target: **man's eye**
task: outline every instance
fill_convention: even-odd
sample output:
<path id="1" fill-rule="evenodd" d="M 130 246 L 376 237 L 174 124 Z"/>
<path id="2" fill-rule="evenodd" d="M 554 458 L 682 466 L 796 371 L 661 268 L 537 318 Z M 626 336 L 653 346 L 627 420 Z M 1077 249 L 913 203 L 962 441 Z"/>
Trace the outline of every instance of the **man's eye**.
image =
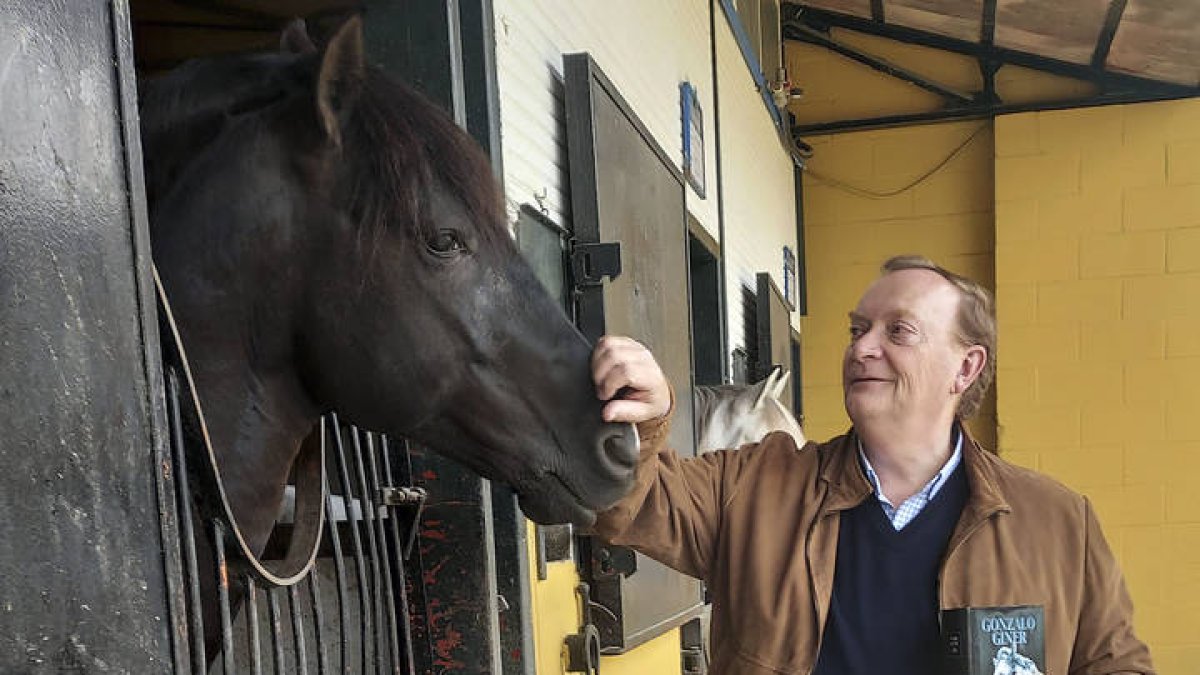
<path id="1" fill-rule="evenodd" d="M 849 334 L 852 339 L 856 339 L 860 337 L 866 333 L 866 329 L 860 326 L 851 326 L 849 329 Z"/>

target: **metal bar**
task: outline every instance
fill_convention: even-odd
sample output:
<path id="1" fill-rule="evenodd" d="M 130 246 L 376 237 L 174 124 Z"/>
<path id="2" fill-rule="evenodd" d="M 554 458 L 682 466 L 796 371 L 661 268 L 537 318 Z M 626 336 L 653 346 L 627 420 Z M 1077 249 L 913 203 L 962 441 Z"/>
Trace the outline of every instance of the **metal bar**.
<path id="1" fill-rule="evenodd" d="M 407 590 L 407 578 L 405 566 L 405 553 L 404 544 L 401 539 L 400 525 L 396 516 L 397 511 L 393 509 L 391 522 L 393 557 L 396 563 L 399 583 L 395 587 L 399 616 L 404 619 L 400 624 L 401 638 L 405 649 L 404 658 L 405 672 L 412 674 L 416 672 L 413 649 L 413 644 L 410 620 L 411 615 Z M 394 475 L 391 464 L 391 454 L 385 437 L 383 458 L 385 479 L 389 485 L 396 485 L 398 473 Z M 408 458 L 408 441 L 404 439 L 404 458 Z M 414 530 L 418 529 L 419 523 L 413 523 Z"/>
<path id="2" fill-rule="evenodd" d="M 222 662 L 224 675 L 233 675 L 235 671 L 233 645 L 231 608 L 230 610 L 229 576 L 225 550 L 224 526 L 219 519 L 212 522 L 213 540 L 216 570 L 218 582 L 218 598 L 220 614 L 222 641 Z"/>
<path id="3" fill-rule="evenodd" d="M 798 136 L 806 136 L 885 128 L 915 124 L 967 120 L 1014 113 L 1087 107 L 1189 98 L 1190 96 L 1170 94 L 1162 95 L 1125 94 L 1121 95 L 1104 95 L 1082 99 L 1038 103 L 981 105 L 919 113 L 844 120 L 795 126 L 791 132 Z"/>
<path id="4" fill-rule="evenodd" d="M 337 590 L 336 594 L 340 617 L 340 650 L 341 664 L 340 671 L 346 675 L 350 675 L 348 653 L 350 642 L 349 627 L 351 623 L 347 599 L 348 593 L 343 554 L 337 522 L 333 508 L 334 495 L 327 485 L 326 492 L 327 536 L 329 536 L 333 553 L 333 557 Z M 335 435 L 340 432 L 334 419 L 330 425 Z"/>
<path id="5" fill-rule="evenodd" d="M 266 590 L 271 628 L 271 637 L 274 660 L 274 675 L 285 675 L 284 651 L 281 637 L 282 633 L 282 627 L 278 597 L 279 587 L 271 587 Z"/>
<path id="6" fill-rule="evenodd" d="M 387 624 L 387 641 L 392 669 L 397 668 L 400 662 L 398 644 L 398 627 L 394 599 L 392 571 L 386 546 L 386 528 L 382 516 L 374 520 L 378 544 L 377 553 L 384 584 L 383 595 Z M 378 469 L 379 463 L 376 458 L 376 450 L 372 442 L 374 435 L 368 435 L 368 447 L 367 456 L 370 479 L 369 492 L 375 496 L 381 493 L 380 473 Z M 386 452 L 386 437 L 380 436 L 378 453 Z M 395 518 L 397 513 L 392 512 L 390 517 Z"/>
<path id="7" fill-rule="evenodd" d="M 361 642 L 362 661 L 364 669 L 370 661 L 370 637 L 374 632 L 372 628 L 368 581 L 361 537 L 351 509 L 353 496 L 340 424 L 336 414 L 331 413 L 336 433 L 335 439 L 336 459 L 339 479 L 342 485 L 347 524 L 351 533 L 357 578 L 359 583 Z M 356 432 L 351 427 L 352 433 Z"/>
<path id="8" fill-rule="evenodd" d="M 366 436 L 368 451 L 373 448 L 372 435 L 368 432 L 363 432 L 355 428 L 353 447 L 354 468 L 361 491 L 359 501 L 361 508 L 362 519 L 361 523 L 367 534 L 368 557 L 372 574 L 372 615 L 375 623 L 374 642 L 378 672 L 385 672 L 382 657 L 387 639 L 385 632 L 382 587 L 381 555 L 375 529 L 376 511 L 375 503 L 366 478 L 361 437 Z"/>
<path id="9" fill-rule="evenodd" d="M 312 606 L 314 623 L 314 636 L 317 655 L 317 669 L 318 675 L 326 675 L 331 672 L 329 667 L 327 646 L 323 628 L 324 624 L 324 613 L 322 600 L 319 588 L 319 575 L 315 566 L 308 576 L 310 594 Z"/>
<path id="10" fill-rule="evenodd" d="M 258 591 L 257 584 L 252 575 L 246 574 L 245 579 L 247 590 L 247 618 L 249 637 L 249 651 L 252 675 L 262 675 L 261 639 L 259 625 L 258 600 Z"/>
<path id="11" fill-rule="evenodd" d="M 952 38 L 934 33 L 892 24 L 879 24 L 867 19 L 807 6 L 802 7 L 789 3 L 791 14 L 799 13 L 799 22 L 784 23 L 783 30 L 786 39 L 790 29 L 802 24 L 818 30 L 834 26 L 909 43 L 997 61 L 1001 63 L 1021 66 L 1072 78 L 1090 81 L 1107 88 L 1122 88 L 1147 93 L 1174 94 L 1179 97 L 1197 95 L 1200 91 L 1198 87 L 1164 82 L 1123 73 L 1095 69 L 1089 64 L 1079 64 L 1015 50 Z"/>
<path id="12" fill-rule="evenodd" d="M 996 18 L 997 0 L 984 0 L 983 5 L 981 19 L 981 25 L 980 42 L 985 45 L 993 45 L 995 32 Z"/>
<path id="13" fill-rule="evenodd" d="M 308 662 L 304 626 L 301 613 L 298 583 L 288 586 L 288 594 L 294 644 L 296 655 L 296 674 L 301 675 L 308 675 Z"/>
<path id="14" fill-rule="evenodd" d="M 227 23 L 211 23 L 199 21 L 179 21 L 142 19 L 134 22 L 137 27 L 168 28 L 186 30 L 199 30 L 261 33 L 265 36 L 276 36 L 280 31 L 280 21 L 271 24 Z"/>
<path id="15" fill-rule="evenodd" d="M 995 77 L 1000 67 L 999 63 L 985 59 L 979 59 L 978 63 L 983 83 L 983 92 L 978 103 L 996 105 L 1000 105 L 1002 102 L 996 92 L 996 81 Z"/>
<path id="16" fill-rule="evenodd" d="M 885 22 L 886 20 L 883 0 L 871 0 L 871 16 L 873 21 L 881 23 Z"/>
<path id="17" fill-rule="evenodd" d="M 797 25 L 792 27 L 789 35 L 792 39 L 818 45 L 892 77 L 899 79 L 938 95 L 951 103 L 969 104 L 975 101 L 971 96 L 931 80 L 915 72 L 896 65 L 886 60 L 866 53 L 856 48 L 841 43 L 805 25 Z"/>
<path id="18" fill-rule="evenodd" d="M 203 618 L 191 494 L 184 448 L 184 440 L 179 406 L 180 388 L 177 371 L 171 369 L 168 377 L 171 444 L 173 449 L 178 503 L 183 542 L 183 551 L 191 628 L 191 661 L 193 674 L 200 675 L 207 671 L 206 664 Z"/>
<path id="19" fill-rule="evenodd" d="M 1091 62 L 1092 67 L 1103 70 L 1106 66 L 1107 58 L 1127 4 L 1127 0 L 1111 0 L 1103 25 L 1094 50 Z"/>

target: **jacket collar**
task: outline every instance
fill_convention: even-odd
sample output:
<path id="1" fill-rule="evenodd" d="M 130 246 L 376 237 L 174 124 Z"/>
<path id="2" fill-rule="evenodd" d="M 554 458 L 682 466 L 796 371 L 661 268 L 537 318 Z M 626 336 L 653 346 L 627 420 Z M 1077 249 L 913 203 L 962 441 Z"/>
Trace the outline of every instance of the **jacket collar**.
<path id="1" fill-rule="evenodd" d="M 829 442 L 819 478 L 827 484 L 827 497 L 823 508 L 826 513 L 853 508 L 873 493 L 873 489 L 866 477 L 857 458 L 858 436 L 852 427 L 849 432 Z M 1011 509 L 997 483 L 996 476 L 999 460 L 986 450 L 960 425 L 959 430 L 963 434 L 962 453 L 962 464 L 967 476 L 970 493 L 959 522 L 964 526 L 969 526 L 998 512 L 1007 512 Z"/>

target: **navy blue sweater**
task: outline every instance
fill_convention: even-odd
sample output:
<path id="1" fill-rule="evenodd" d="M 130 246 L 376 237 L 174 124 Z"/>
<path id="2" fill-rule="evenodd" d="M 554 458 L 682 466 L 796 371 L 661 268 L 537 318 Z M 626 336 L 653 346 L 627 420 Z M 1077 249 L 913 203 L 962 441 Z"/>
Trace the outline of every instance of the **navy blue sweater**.
<path id="1" fill-rule="evenodd" d="M 874 494 L 857 507 L 841 513 L 833 595 L 814 675 L 931 675 L 942 671 L 938 614 L 937 575 L 949 540 L 969 493 L 962 464 L 958 465 L 939 492 L 911 522 L 896 532 Z"/>

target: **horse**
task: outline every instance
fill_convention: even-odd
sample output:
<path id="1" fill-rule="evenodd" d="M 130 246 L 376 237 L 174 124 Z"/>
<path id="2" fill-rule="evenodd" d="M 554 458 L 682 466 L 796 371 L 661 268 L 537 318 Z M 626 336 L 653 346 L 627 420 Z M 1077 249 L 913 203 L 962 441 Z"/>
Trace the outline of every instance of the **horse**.
<path id="1" fill-rule="evenodd" d="M 720 449 L 737 448 L 748 443 L 758 442 L 771 431 L 782 431 L 791 435 L 799 447 L 806 442 L 799 422 L 779 399 L 787 384 L 790 374 L 777 367 L 765 378 L 754 385 L 719 385 L 697 386 L 694 391 L 694 398 L 698 431 L 697 450 L 702 453 Z"/>
<path id="2" fill-rule="evenodd" d="M 261 553 L 274 526 L 289 475 L 302 443 L 327 411 L 359 427 L 413 440 L 513 489 L 525 514 L 535 522 L 591 525 L 597 512 L 615 503 L 631 486 L 639 450 L 633 425 L 604 423 L 590 372 L 591 347 L 541 285 L 510 237 L 498 184 L 483 152 L 439 107 L 365 62 L 361 19 L 351 18 L 318 50 L 300 23 L 287 27 L 278 52 L 193 60 L 142 87 L 140 110 L 152 254 L 185 347 L 233 518 L 251 549 Z"/>

